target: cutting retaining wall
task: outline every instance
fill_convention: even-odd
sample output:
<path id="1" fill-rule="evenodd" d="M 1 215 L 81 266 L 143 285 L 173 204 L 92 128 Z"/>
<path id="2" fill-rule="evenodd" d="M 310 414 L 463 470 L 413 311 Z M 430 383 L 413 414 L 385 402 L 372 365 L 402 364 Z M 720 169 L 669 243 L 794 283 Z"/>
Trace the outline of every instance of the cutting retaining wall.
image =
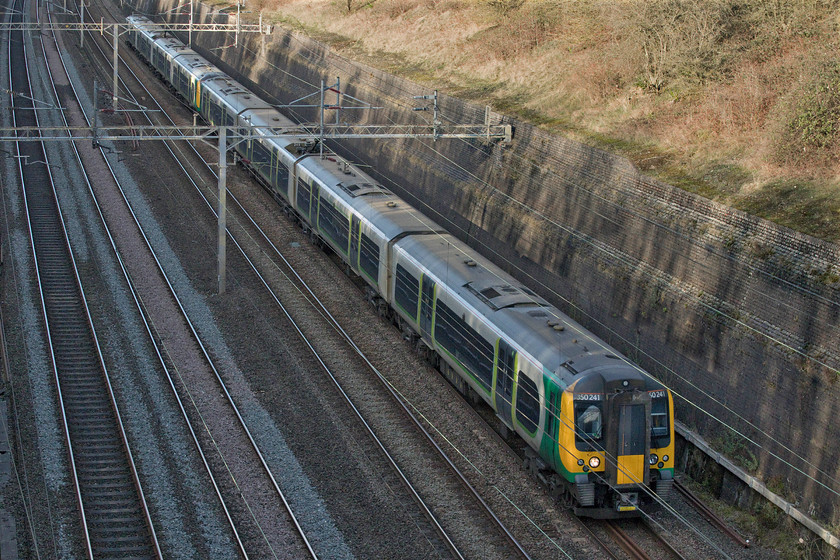
<path id="1" fill-rule="evenodd" d="M 647 178 L 627 160 L 493 113 L 493 121 L 514 124 L 514 139 L 509 145 L 476 141 L 351 141 L 337 150 L 354 161 L 373 164 L 376 177 L 676 390 L 678 418 L 807 514 L 835 526 L 840 520 L 836 479 L 840 479 L 840 411 L 838 331 L 840 324 L 840 255 L 839 248 Z M 342 111 L 342 122 L 409 123 L 432 114 L 411 111 L 419 102 L 411 97 L 431 93 L 428 89 L 332 54 L 328 48 L 296 33 L 277 28 L 269 37 L 240 36 L 241 48 L 223 48 L 233 42 L 233 35 L 197 34 L 198 49 L 227 71 L 280 104 L 316 92 L 322 79 L 331 85 L 340 76 L 343 91 L 383 110 Z M 455 123 L 484 123 L 486 109 L 441 95 L 441 115 Z M 314 112 L 301 109 L 293 113 L 306 121 L 318 121 Z M 173 4 L 147 10 L 161 13 Z"/>

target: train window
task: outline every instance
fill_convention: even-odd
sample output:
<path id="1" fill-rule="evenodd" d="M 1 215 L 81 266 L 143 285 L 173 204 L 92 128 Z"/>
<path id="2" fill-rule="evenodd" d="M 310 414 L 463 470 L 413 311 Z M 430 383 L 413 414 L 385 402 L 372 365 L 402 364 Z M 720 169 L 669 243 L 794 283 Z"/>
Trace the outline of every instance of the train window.
<path id="1" fill-rule="evenodd" d="M 287 193 L 289 172 L 285 165 L 279 162 L 279 158 L 275 157 L 273 160 L 277 162 L 276 167 L 276 175 L 274 184 L 275 190 L 282 193 L 285 198 L 289 198 Z"/>
<path id="2" fill-rule="evenodd" d="M 497 406 L 505 418 L 509 418 L 512 405 L 513 385 L 513 379 L 515 374 L 516 352 L 504 339 L 500 339 L 498 349 L 497 377 L 496 382 L 496 398 Z"/>
<path id="3" fill-rule="evenodd" d="M 297 203 L 297 210 L 308 219 L 310 218 L 310 185 L 302 178 L 298 178 Z"/>
<path id="4" fill-rule="evenodd" d="M 619 409 L 618 430 L 618 455 L 644 455 L 646 451 L 645 416 L 645 405 L 621 405 Z"/>
<path id="5" fill-rule="evenodd" d="M 424 275 L 421 279 L 421 290 L 419 326 L 422 335 L 434 339 L 433 332 L 433 325 L 436 291 L 436 283 L 428 276 Z"/>
<path id="6" fill-rule="evenodd" d="M 489 392 L 492 381 L 492 374 L 494 354 L 493 346 L 446 305 L 438 300 L 435 317 L 435 325 L 434 336 L 436 341 L 472 375 L 485 391 Z"/>
<path id="7" fill-rule="evenodd" d="M 322 232 L 334 242 L 342 253 L 346 255 L 348 251 L 349 235 L 349 221 L 333 203 L 328 198 L 321 196 L 320 201 L 318 224 Z"/>
<path id="8" fill-rule="evenodd" d="M 175 90 L 185 97 L 187 96 L 186 93 L 187 82 L 185 73 L 182 68 L 176 66 L 173 76 L 173 86 Z"/>
<path id="9" fill-rule="evenodd" d="M 251 158 L 251 164 L 256 171 L 266 180 L 270 180 L 270 165 L 271 155 L 268 149 L 264 146 L 260 140 L 256 140 L 251 143 L 253 148 Z"/>
<path id="10" fill-rule="evenodd" d="M 518 386 L 516 396 L 516 418 L 520 423 L 528 432 L 533 434 L 536 430 L 539 423 L 540 414 L 539 395 L 537 386 L 534 381 L 527 377 L 520 370 L 518 378 Z"/>
<path id="11" fill-rule="evenodd" d="M 593 450 L 598 448 L 597 444 L 602 439 L 603 433 L 602 431 L 603 425 L 601 404 L 587 401 L 577 401 L 575 404 L 575 431 L 577 446 L 578 450 Z"/>
<path id="12" fill-rule="evenodd" d="M 662 448 L 667 447 L 670 443 L 670 433 L 668 403 L 668 398 L 667 396 L 652 399 L 651 422 L 651 448 Z"/>
<path id="13" fill-rule="evenodd" d="M 214 125 L 222 125 L 222 117 L 223 113 L 221 107 L 215 101 L 208 97 L 208 120 Z"/>
<path id="14" fill-rule="evenodd" d="M 398 264 L 396 268 L 395 297 L 396 304 L 413 320 L 417 320 L 417 311 L 419 300 L 419 289 L 420 287 L 418 279 L 409 273 L 405 268 Z"/>
<path id="15" fill-rule="evenodd" d="M 209 96 L 208 92 L 206 88 L 202 88 L 201 93 L 201 110 L 206 117 L 210 108 Z"/>
<path id="16" fill-rule="evenodd" d="M 361 235 L 361 243 L 359 257 L 360 269 L 373 281 L 378 284 L 379 254 L 379 247 L 375 241 L 362 232 Z"/>

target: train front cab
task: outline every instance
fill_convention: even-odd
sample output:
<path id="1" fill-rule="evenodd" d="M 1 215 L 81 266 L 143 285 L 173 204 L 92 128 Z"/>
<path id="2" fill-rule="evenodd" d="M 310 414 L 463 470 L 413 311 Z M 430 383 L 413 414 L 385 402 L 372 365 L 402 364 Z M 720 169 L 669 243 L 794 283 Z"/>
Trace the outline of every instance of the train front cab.
<path id="1" fill-rule="evenodd" d="M 572 383 L 561 395 L 558 447 L 560 463 L 557 470 L 568 481 L 577 515 L 600 518 L 620 518 L 640 515 L 639 508 L 654 504 L 657 498 L 665 500 L 669 497 L 673 480 L 674 450 L 672 401 L 670 392 L 660 387 L 651 389 L 637 373 L 632 376 L 605 373 L 586 376 Z"/>

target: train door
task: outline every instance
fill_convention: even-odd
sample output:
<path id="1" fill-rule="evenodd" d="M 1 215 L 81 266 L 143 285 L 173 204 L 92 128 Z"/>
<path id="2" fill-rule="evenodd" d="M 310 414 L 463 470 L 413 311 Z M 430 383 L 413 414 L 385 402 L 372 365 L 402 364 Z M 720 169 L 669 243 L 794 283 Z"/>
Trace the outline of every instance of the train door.
<path id="1" fill-rule="evenodd" d="M 608 420 L 617 428 L 606 433 L 607 442 L 606 449 L 608 454 L 617 458 L 615 463 L 608 461 L 606 467 L 610 482 L 619 487 L 649 483 L 649 472 L 647 459 L 650 452 L 650 411 L 651 405 L 648 393 L 639 391 L 628 391 L 607 396 Z"/>
<path id="2" fill-rule="evenodd" d="M 516 351 L 503 339 L 499 339 L 498 345 L 497 368 L 495 398 L 497 414 L 507 426 L 512 428 L 512 400 L 514 380 L 514 374 L 516 366 Z"/>
<path id="3" fill-rule="evenodd" d="M 313 181 L 311 185 L 310 204 L 310 223 L 312 226 L 312 230 L 316 232 L 319 228 L 320 212 L 320 189 L 319 184 Z"/>
<path id="4" fill-rule="evenodd" d="M 272 183 L 272 187 L 275 192 L 282 196 L 284 200 L 289 200 L 288 188 L 289 176 L 288 170 L 279 157 L 278 151 L 275 147 L 272 151 L 272 165 L 274 172 Z"/>
<path id="5" fill-rule="evenodd" d="M 348 258 L 352 268 L 358 272 L 360 268 L 359 262 L 360 240 L 360 218 L 355 214 L 351 214 L 350 239 L 350 248 Z"/>
<path id="6" fill-rule="evenodd" d="M 545 430 L 548 436 L 552 449 L 551 457 L 553 460 L 553 469 L 559 471 L 563 465 L 560 459 L 560 440 L 561 442 L 560 429 L 562 420 L 561 415 L 561 407 L 562 391 L 552 383 L 549 384 L 551 388 L 547 390 L 547 398 L 550 394 L 549 403 L 549 407 L 545 424 Z"/>
<path id="7" fill-rule="evenodd" d="M 432 324 L 434 309 L 435 283 L 424 275 L 422 279 L 420 310 L 420 328 L 422 336 L 428 340 L 432 340 Z"/>

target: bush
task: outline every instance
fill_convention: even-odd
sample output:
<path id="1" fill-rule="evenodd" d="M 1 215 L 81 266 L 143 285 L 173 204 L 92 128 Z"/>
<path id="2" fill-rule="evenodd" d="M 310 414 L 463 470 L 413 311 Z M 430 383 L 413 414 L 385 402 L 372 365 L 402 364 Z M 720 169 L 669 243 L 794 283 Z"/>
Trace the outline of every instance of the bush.
<path id="1" fill-rule="evenodd" d="M 837 150 L 840 146 L 840 62 L 830 59 L 810 64 L 812 69 L 802 83 L 790 95 L 787 102 L 787 111 L 783 110 L 781 129 L 776 146 L 776 158 L 781 163 L 800 165 L 812 163 L 826 164 L 838 159 Z"/>
<path id="2" fill-rule="evenodd" d="M 496 11 L 503 17 L 507 17 L 513 12 L 517 10 L 524 4 L 525 0 L 486 0 L 487 5 L 494 9 Z"/>
<path id="3" fill-rule="evenodd" d="M 740 22 L 739 13 L 741 5 L 737 0 L 708 0 L 700 2 L 693 0 L 642 0 L 634 5 L 630 13 L 630 22 L 644 59 L 643 75 L 639 83 L 643 88 L 659 92 L 668 82 L 680 77 L 693 81 L 704 82 L 708 77 L 721 71 L 725 62 L 724 41 L 730 37 Z"/>
<path id="4" fill-rule="evenodd" d="M 487 46 L 487 50 L 500 60 L 509 60 L 529 53 L 538 47 L 553 39 L 559 30 L 563 18 L 560 3 L 551 1 L 526 3 L 518 0 L 491 0 L 487 2 L 500 17 L 497 24 L 478 34 L 473 40 L 482 42 Z"/>

